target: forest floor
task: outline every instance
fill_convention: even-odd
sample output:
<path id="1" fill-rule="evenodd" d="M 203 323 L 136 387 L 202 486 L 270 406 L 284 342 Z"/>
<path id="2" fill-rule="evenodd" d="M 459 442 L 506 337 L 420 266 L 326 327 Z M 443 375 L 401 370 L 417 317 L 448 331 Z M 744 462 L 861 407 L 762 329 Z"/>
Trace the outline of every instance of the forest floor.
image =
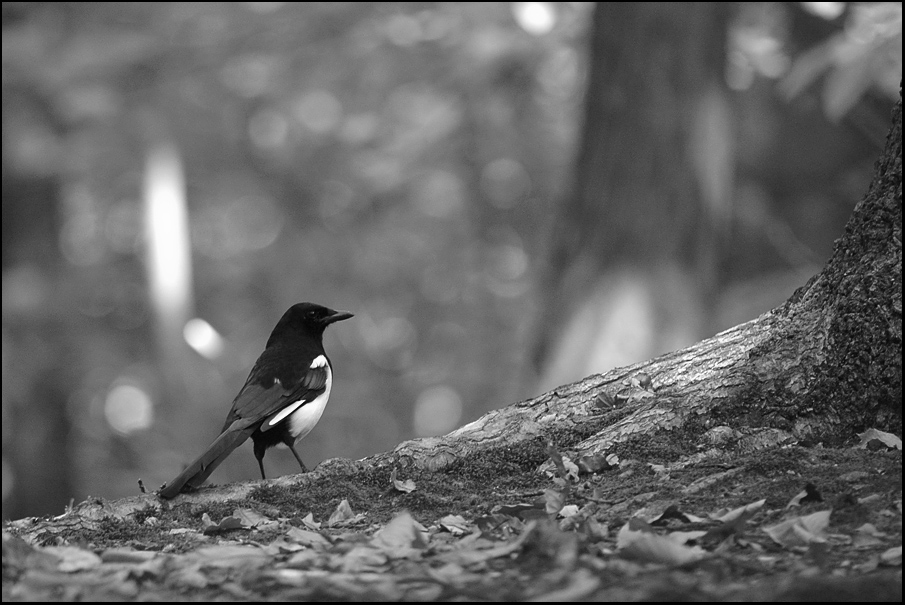
<path id="1" fill-rule="evenodd" d="M 564 600 L 804 600 L 902 600 L 902 451 L 875 445 L 867 448 L 777 447 L 715 463 L 643 462 L 627 458 L 574 463 L 548 445 L 537 444 L 505 457 L 484 456 L 458 462 L 441 472 L 410 471 L 340 462 L 360 471 L 319 480 L 317 470 L 309 475 L 207 489 L 166 502 L 150 494 L 113 502 L 90 499 L 55 519 L 22 519 L 3 526 L 3 601 L 62 600 L 472 600 L 483 601 Z M 554 473 L 537 473 L 538 461 L 553 459 Z"/>

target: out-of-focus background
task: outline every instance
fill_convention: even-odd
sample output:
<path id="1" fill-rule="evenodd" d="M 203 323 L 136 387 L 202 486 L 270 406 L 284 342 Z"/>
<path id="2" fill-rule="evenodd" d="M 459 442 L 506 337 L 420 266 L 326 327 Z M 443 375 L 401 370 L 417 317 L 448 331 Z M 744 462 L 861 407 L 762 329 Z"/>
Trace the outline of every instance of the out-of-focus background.
<path id="1" fill-rule="evenodd" d="M 329 407 L 317 428 L 298 447 L 310 467 L 332 456 L 356 458 L 391 448 L 405 438 L 443 434 L 484 413 L 564 383 L 693 343 L 773 308 L 820 268 L 870 179 L 901 79 L 901 3 L 280 3 L 43 3 L 3 2 L 3 216 L 2 397 L 4 518 L 55 513 L 89 495 L 117 498 L 168 480 L 210 443 L 276 321 L 293 302 L 312 301 L 356 313 L 355 319 L 330 327 L 324 340 L 337 376 Z M 233 454 L 211 477 L 216 482 L 258 478 L 250 443 Z M 271 477 L 297 471 L 288 449 L 276 448 L 264 460 Z"/>

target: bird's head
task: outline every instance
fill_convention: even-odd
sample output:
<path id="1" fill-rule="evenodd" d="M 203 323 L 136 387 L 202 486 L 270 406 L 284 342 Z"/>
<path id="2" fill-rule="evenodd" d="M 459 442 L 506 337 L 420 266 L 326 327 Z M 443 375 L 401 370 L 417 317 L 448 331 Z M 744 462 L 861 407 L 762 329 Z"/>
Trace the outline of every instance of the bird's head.
<path id="1" fill-rule="evenodd" d="M 327 326 L 333 323 L 354 317 L 352 313 L 334 310 L 320 305 L 308 302 L 296 303 L 286 311 L 272 332 L 267 344 L 269 347 L 274 341 L 285 337 L 292 338 L 301 333 L 320 339 Z"/>

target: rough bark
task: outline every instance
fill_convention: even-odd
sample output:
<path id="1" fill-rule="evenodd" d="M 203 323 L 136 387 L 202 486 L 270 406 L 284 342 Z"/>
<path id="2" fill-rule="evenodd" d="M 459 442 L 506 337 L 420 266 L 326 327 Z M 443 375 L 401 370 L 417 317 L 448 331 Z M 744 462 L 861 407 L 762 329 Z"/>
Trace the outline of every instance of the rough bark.
<path id="1" fill-rule="evenodd" d="M 453 461 L 492 448 L 510 448 L 526 440 L 565 434 L 588 435 L 572 447 L 579 456 L 610 452 L 614 446 L 636 439 L 681 437 L 691 454 L 707 444 L 746 449 L 784 442 L 839 444 L 869 426 L 901 433 L 902 368 L 902 125 L 900 101 L 894 109 L 892 127 L 868 192 L 858 204 L 827 265 L 783 305 L 760 317 L 687 348 L 649 361 L 588 378 L 491 413 L 443 437 L 405 442 L 394 449 L 393 457 L 427 469 L 442 469 Z"/>

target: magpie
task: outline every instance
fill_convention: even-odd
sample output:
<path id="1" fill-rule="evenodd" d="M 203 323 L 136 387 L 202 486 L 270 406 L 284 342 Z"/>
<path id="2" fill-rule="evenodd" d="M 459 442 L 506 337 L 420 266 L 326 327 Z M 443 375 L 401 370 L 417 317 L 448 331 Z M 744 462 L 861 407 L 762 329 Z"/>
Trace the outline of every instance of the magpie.
<path id="1" fill-rule="evenodd" d="M 321 341 L 327 325 L 353 317 L 351 313 L 306 302 L 295 304 L 286 311 L 273 330 L 262 353 L 255 363 L 244 385 L 234 400 L 220 434 L 200 457 L 158 491 L 160 497 L 170 499 L 181 493 L 197 489 L 234 449 L 251 437 L 254 445 L 253 451 L 265 480 L 263 458 L 267 449 L 281 443 L 288 445 L 304 473 L 308 470 L 293 445 L 308 434 L 320 419 L 331 392 L 333 380 L 331 365 Z"/>

